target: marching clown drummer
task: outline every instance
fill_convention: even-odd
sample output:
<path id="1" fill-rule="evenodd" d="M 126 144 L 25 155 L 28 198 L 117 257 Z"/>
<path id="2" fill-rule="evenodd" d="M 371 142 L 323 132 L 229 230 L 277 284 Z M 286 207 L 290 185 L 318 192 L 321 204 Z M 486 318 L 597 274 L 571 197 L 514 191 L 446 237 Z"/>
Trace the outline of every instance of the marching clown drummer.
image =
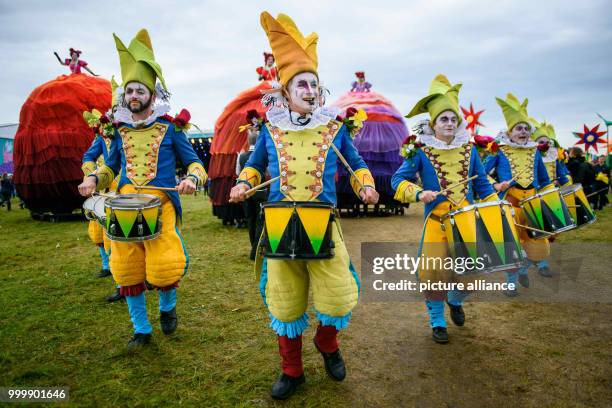
<path id="1" fill-rule="evenodd" d="M 169 96 L 160 66 L 155 60 L 150 38 L 147 31 L 143 29 L 136 36 L 127 48 L 118 37 L 114 36 L 120 60 L 123 87 L 119 89 L 118 99 L 120 103 L 114 116 L 117 126 L 110 148 L 107 162 L 80 185 L 78 190 L 84 195 L 89 195 L 97 188 L 104 189 L 119 173 L 118 194 L 138 193 L 158 196 L 161 200 L 161 233 L 157 238 L 142 242 L 126 242 L 114 240 L 111 244 L 110 266 L 114 279 L 121 287 L 121 294 L 125 295 L 135 334 L 128 344 L 128 349 L 150 343 L 152 327 L 148 320 L 145 298 L 145 280 L 158 289 L 161 328 L 165 335 L 176 331 L 178 320 L 176 309 L 178 283 L 187 271 L 189 257 L 179 230 L 182 213 L 178 194 L 191 194 L 207 180 L 206 172 L 183 131 L 188 126 L 189 114 L 184 110 L 175 119 L 167 115 L 170 108 L 168 103 Z M 177 157 L 187 169 L 187 177 L 176 186 L 178 191 L 162 191 L 148 187 L 175 187 L 175 172 Z"/>
<path id="2" fill-rule="evenodd" d="M 555 181 L 558 186 L 567 186 L 573 184 L 569 171 L 565 165 L 564 156 L 564 152 L 557 141 L 554 127 L 550 124 L 544 122 L 538 125 L 530 138 L 537 143 L 537 147 L 539 151 L 551 181 Z"/>
<path id="3" fill-rule="evenodd" d="M 459 112 L 458 96 L 461 84 L 452 85 L 445 75 L 438 75 L 432 81 L 428 95 L 420 100 L 406 117 L 410 118 L 423 113 L 429 113 L 430 119 L 419 122 L 414 129 L 419 136 L 420 141 L 414 134 L 407 139 L 400 152 L 406 159 L 391 179 L 392 188 L 396 191 L 394 198 L 403 203 L 425 202 L 425 219 L 420 250 L 420 257 L 445 259 L 449 254 L 448 241 L 439 221 L 452 211 L 474 203 L 475 195 L 483 201 L 494 201 L 498 199 L 486 175 L 477 150 L 470 142 L 470 137 Z M 462 305 L 469 292 L 454 290 L 450 291 L 425 291 L 426 304 L 433 340 L 438 343 L 447 343 L 449 340 L 444 313 L 445 309 L 444 300 L 449 305 L 452 322 L 459 327 L 465 324 L 465 315 Z M 418 270 L 418 278 L 421 283 L 452 282 L 460 282 L 464 279 L 451 270 L 427 266 Z M 458 186 L 443 194 L 438 193 L 450 186 Z M 415 183 L 421 179 L 421 187 Z M 473 180 L 464 182 L 475 175 Z"/>
<path id="4" fill-rule="evenodd" d="M 316 49 L 318 37 L 316 32 L 304 37 L 288 15 L 280 14 L 275 18 L 265 11 L 261 15 L 261 24 L 267 35 L 278 65 L 280 82 L 275 84 L 272 93 L 264 96 L 263 101 L 271 106 L 266 115 L 267 121 L 261 130 L 254 149 L 230 194 L 231 201 L 243 201 L 247 190 L 260 184 L 267 168 L 272 178 L 281 177 L 270 185 L 269 202 L 290 202 L 299 207 L 303 202 L 336 204 L 335 179 L 339 157 L 336 148 L 354 171 L 352 187 L 366 204 L 375 204 L 378 197 L 371 174 L 354 146 L 347 125 L 337 120 L 339 109 L 320 106 L 324 100 L 317 70 L 318 62 Z M 302 260 L 279 259 L 257 255 L 256 270 L 260 277 L 260 290 L 271 317 L 270 327 L 276 332 L 282 363 L 282 373 L 272 387 L 271 394 L 274 399 L 285 399 L 291 396 L 305 380 L 302 362 L 302 334 L 308 325 L 307 311 L 309 287 L 312 291 L 315 310 L 319 322 L 314 340 L 315 346 L 322 355 L 327 373 L 333 380 L 342 381 L 346 374 L 345 365 L 339 350 L 337 332 L 347 327 L 353 309 L 358 302 L 359 286 L 358 278 L 349 258 L 337 220 L 329 224 L 334 255 L 328 259 Z M 303 221 L 306 230 L 317 220 Z"/>
<path id="5" fill-rule="evenodd" d="M 513 205 L 515 213 L 515 221 L 519 224 L 525 225 L 525 216 L 518 202 L 536 194 L 538 190 L 544 190 L 555 187 L 550 180 L 545 164 L 535 142 L 530 139 L 533 129 L 532 124 L 533 120 L 529 116 L 527 110 L 528 99 L 521 103 L 513 94 L 508 93 L 506 99 L 496 98 L 497 103 L 501 107 L 507 126 L 508 131 L 502 131 L 498 136 L 500 146 L 498 154 L 489 157 L 485 164 L 486 173 L 496 172 L 498 181 L 494 186 L 501 198 L 507 200 Z M 546 277 L 552 276 L 548 263 L 545 259 L 550 253 L 550 246 L 547 238 L 533 240 L 522 227 L 519 232 L 521 244 L 525 250 L 528 260 L 537 266 L 539 274 Z M 529 287 L 528 265 L 515 272 L 507 272 L 507 281 L 515 284 L 515 289 L 503 292 L 508 296 L 512 297 L 517 295 L 516 285 L 517 281 L 524 287 Z"/>

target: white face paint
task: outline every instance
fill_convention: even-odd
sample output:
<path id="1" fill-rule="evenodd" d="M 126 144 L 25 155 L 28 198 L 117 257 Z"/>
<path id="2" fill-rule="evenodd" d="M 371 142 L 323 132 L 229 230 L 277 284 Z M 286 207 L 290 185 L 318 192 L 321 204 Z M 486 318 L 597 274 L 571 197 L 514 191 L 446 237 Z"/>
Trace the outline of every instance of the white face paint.
<path id="1" fill-rule="evenodd" d="M 147 110 L 153 102 L 155 97 L 151 92 L 144 84 L 134 81 L 127 84 L 124 91 L 124 96 L 125 104 L 132 113 L 140 113 Z"/>
<path id="2" fill-rule="evenodd" d="M 459 123 L 457 115 L 453 111 L 447 110 L 438 115 L 434 124 L 433 128 L 436 138 L 443 140 L 452 140 L 454 137 Z"/>
<path id="3" fill-rule="evenodd" d="M 293 77 L 288 85 L 288 96 L 289 108 L 293 111 L 302 114 L 312 113 L 320 104 L 320 95 L 319 82 L 317 77 L 315 74 L 308 72 L 303 72 Z"/>
<path id="4" fill-rule="evenodd" d="M 527 143 L 530 138 L 532 132 L 532 128 L 528 123 L 520 122 L 513 127 L 509 133 L 509 137 L 511 141 L 517 144 L 521 144 L 522 145 Z"/>
<path id="5" fill-rule="evenodd" d="M 536 139 L 536 143 L 541 144 L 545 144 L 550 146 L 548 147 L 552 147 L 552 142 L 548 137 L 544 136 L 541 136 Z"/>
<path id="6" fill-rule="evenodd" d="M 268 67 L 272 67 L 273 66 L 275 61 L 273 56 L 268 56 L 266 60 L 266 64 Z"/>

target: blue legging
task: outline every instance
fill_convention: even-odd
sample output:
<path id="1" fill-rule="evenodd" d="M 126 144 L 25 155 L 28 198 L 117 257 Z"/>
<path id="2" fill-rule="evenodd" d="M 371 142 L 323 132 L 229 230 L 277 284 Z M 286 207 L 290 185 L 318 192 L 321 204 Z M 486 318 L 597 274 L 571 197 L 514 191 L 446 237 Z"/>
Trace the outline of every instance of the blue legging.
<path id="1" fill-rule="evenodd" d="M 109 261 L 109 257 L 104 248 L 102 245 L 98 247 L 99 249 L 100 254 L 102 262 L 102 269 L 107 270 L 111 269 L 110 268 Z"/>
<path id="2" fill-rule="evenodd" d="M 147 334 L 152 332 L 152 327 L 148 319 L 146 305 L 145 292 L 143 292 L 136 296 L 126 296 L 126 299 L 131 320 L 132 321 L 135 333 Z M 167 312 L 176 307 L 177 297 L 176 287 L 166 291 L 158 291 L 159 297 L 159 307 L 161 312 Z"/>

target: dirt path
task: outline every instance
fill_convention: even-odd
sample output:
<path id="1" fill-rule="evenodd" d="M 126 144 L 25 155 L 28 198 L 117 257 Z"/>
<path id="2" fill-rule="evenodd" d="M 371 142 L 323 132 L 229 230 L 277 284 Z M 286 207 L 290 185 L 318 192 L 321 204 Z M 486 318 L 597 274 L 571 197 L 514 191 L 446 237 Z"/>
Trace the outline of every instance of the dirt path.
<path id="1" fill-rule="evenodd" d="M 489 406 L 611 406 L 612 371 L 609 366 L 612 359 L 612 307 L 609 303 L 542 303 L 521 301 L 520 297 L 515 300 L 496 302 L 473 302 L 466 305 L 466 326 L 454 327 L 447 314 L 451 342 L 445 346 L 432 342 L 424 302 L 386 303 L 360 303 L 355 310 L 351 326 L 342 337 L 349 373 L 346 384 L 350 406 L 472 407 Z M 419 241 L 422 224 L 422 206 L 412 206 L 405 215 L 385 218 L 342 219 L 342 225 L 348 248 L 356 268 L 360 271 L 360 244 L 365 241 Z M 540 277 L 532 270 L 532 294 L 536 293 Z"/>

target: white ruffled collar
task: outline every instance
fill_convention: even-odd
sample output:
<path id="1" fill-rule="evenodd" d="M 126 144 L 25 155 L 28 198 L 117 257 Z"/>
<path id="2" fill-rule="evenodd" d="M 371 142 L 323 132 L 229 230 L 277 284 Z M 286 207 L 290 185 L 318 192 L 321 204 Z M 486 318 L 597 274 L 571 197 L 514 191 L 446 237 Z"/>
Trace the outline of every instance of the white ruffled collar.
<path id="1" fill-rule="evenodd" d="M 294 131 L 298 131 L 306 129 L 313 129 L 323 125 L 327 125 L 330 120 L 335 120 L 341 111 L 341 109 L 334 107 L 320 107 L 314 110 L 310 115 L 310 120 L 307 124 L 302 126 L 292 123 L 291 118 L 291 113 L 288 108 L 279 106 L 274 106 L 265 113 L 271 126 L 277 127 L 285 131 L 291 130 Z"/>
<path id="2" fill-rule="evenodd" d="M 469 142 L 470 135 L 465 126 L 465 121 L 462 121 L 458 128 L 454 138 L 449 144 L 435 137 L 435 133 L 429 124 L 429 120 L 422 120 L 413 127 L 413 132 L 419 136 L 420 142 L 428 146 L 444 150 L 451 150 L 463 146 Z"/>
<path id="3" fill-rule="evenodd" d="M 114 115 L 114 119 L 115 121 L 127 124 L 136 128 L 140 127 L 147 126 L 154 122 L 158 117 L 166 115 L 171 109 L 169 104 L 163 103 L 155 106 L 151 115 L 143 120 L 134 121 L 132 117 L 132 112 L 128 109 L 119 105 Z"/>
<path id="4" fill-rule="evenodd" d="M 518 148 L 522 148 L 524 149 L 537 147 L 537 142 L 536 144 L 534 140 L 529 140 L 524 144 L 520 144 L 516 143 L 511 140 L 510 139 L 508 134 L 507 131 L 502 131 L 498 134 L 497 139 L 499 140 L 498 144 L 503 145 L 507 145 L 511 147 Z"/>
<path id="5" fill-rule="evenodd" d="M 542 160 L 546 163 L 556 161 L 559 157 L 557 148 L 553 146 L 550 146 L 546 153 L 541 152 Z"/>

